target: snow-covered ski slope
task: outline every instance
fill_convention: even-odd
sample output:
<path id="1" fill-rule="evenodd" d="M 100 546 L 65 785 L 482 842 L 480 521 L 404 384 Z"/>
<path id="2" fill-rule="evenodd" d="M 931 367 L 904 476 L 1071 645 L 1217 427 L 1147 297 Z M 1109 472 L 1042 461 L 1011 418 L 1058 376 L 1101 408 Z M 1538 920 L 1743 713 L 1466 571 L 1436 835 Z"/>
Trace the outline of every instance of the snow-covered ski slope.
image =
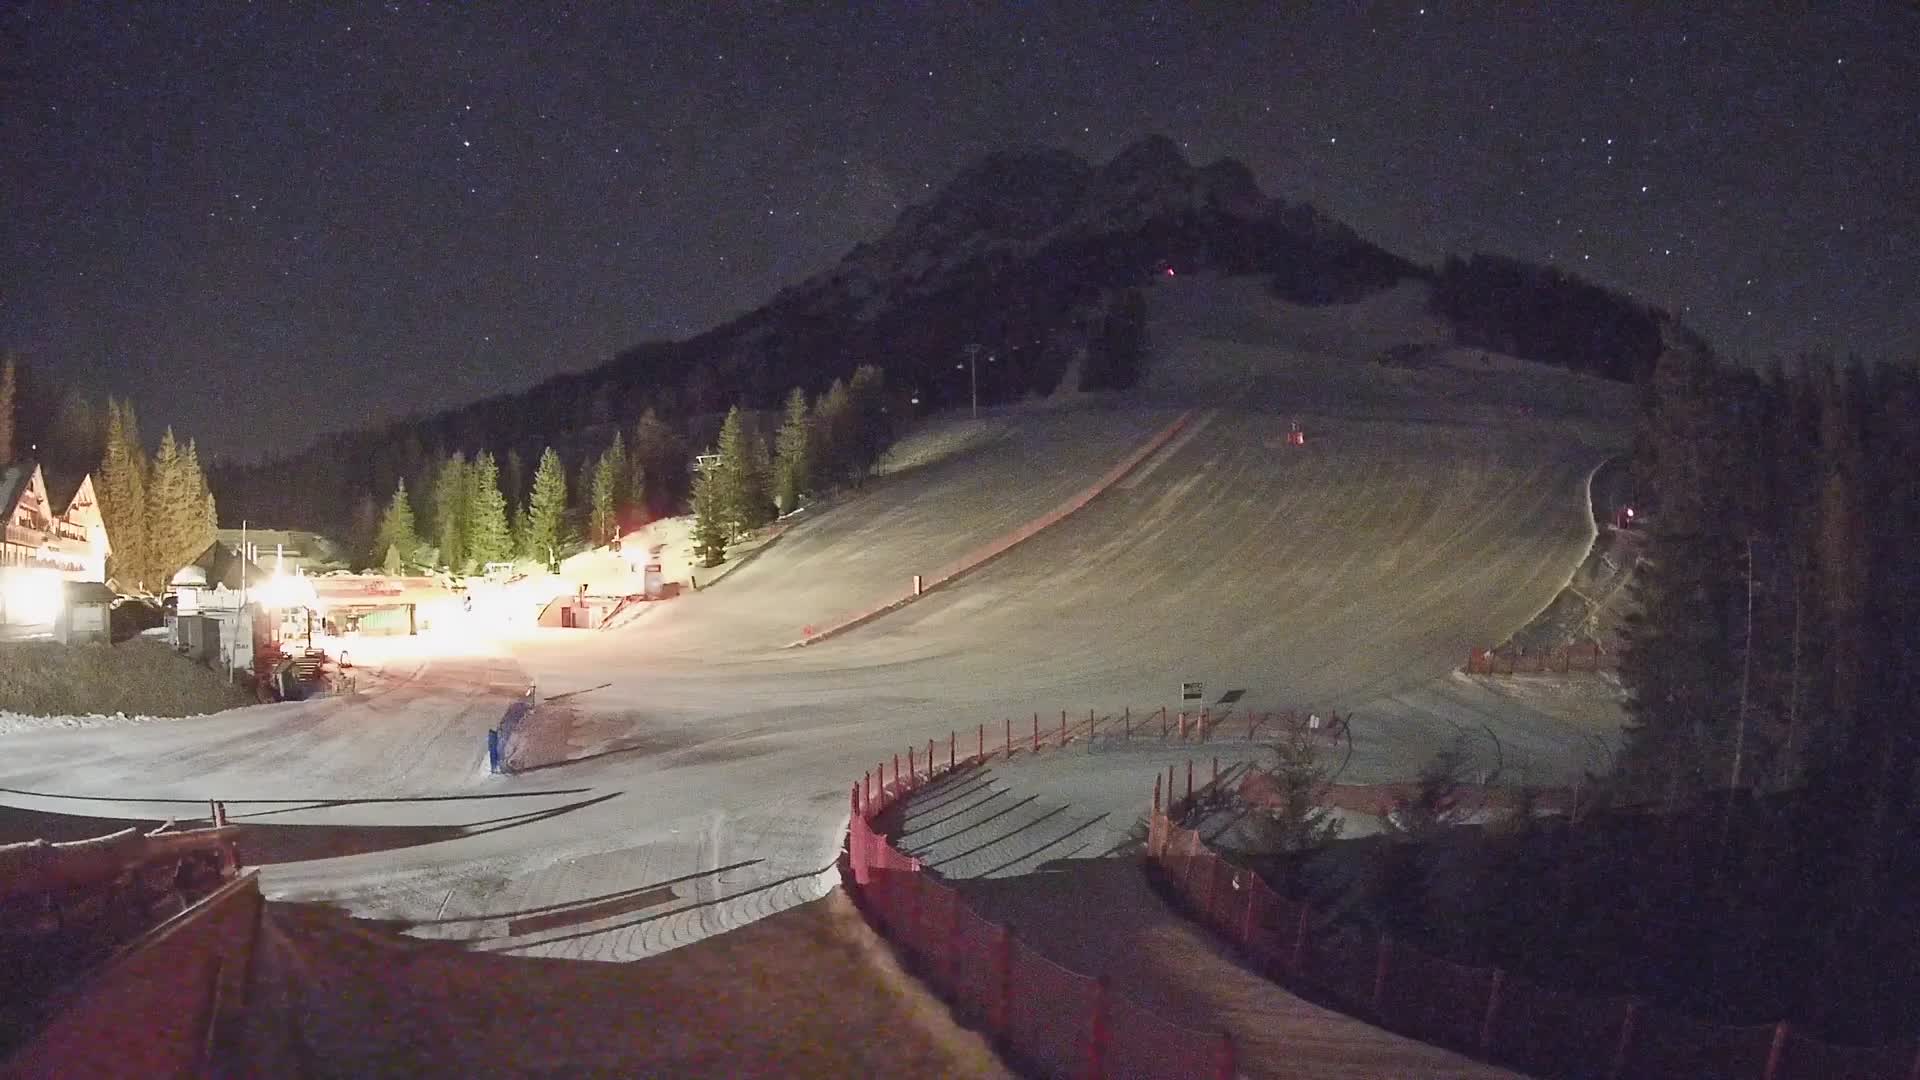
<path id="1" fill-rule="evenodd" d="M 1341 307 L 1306 309 L 1272 300 L 1256 281 L 1179 279 L 1153 288 L 1149 378 L 1133 394 L 1015 407 L 931 426 L 866 491 L 796 520 L 783 538 L 714 587 L 681 596 L 610 632 L 544 630 L 512 640 L 400 646 L 390 687 L 346 700 L 247 710 L 197 721 L 0 736 L 0 800 L 39 811 L 143 818 L 193 812 L 191 800 L 219 797 L 255 832 L 243 844 L 274 897 L 329 899 L 420 936 L 472 939 L 474 948 L 614 961 L 657 954 L 822 895 L 830 886 L 850 780 L 914 742 L 1032 711 L 1143 709 L 1172 701 L 1182 680 L 1203 680 L 1209 701 L 1239 690 L 1238 711 L 1300 705 L 1360 710 L 1349 780 L 1405 776 L 1464 731 L 1482 757 L 1524 762 L 1531 782 L 1551 782 L 1586 764 L 1602 727 L 1452 676 L 1469 646 L 1497 641 L 1549 602 L 1582 557 L 1592 533 L 1582 486 L 1590 470 L 1625 441 L 1627 390 L 1475 351 L 1444 350 L 1417 371 L 1373 362 L 1390 345 L 1438 340 L 1416 285 Z M 957 582 L 841 637 L 802 650 L 784 647 L 802 631 L 895 599 L 915 572 L 931 574 L 1078 493 L 1175 416 L 1193 411 L 1187 430 L 1089 506 Z M 545 703 L 527 741 L 536 769 L 507 778 L 483 775 L 484 732 L 528 683 Z M 1088 814 L 1137 809 L 1160 761 L 1111 753 L 1112 784 L 1075 783 Z M 1305 448 L 1285 445 L 1286 424 L 1297 417 L 1309 433 Z"/>

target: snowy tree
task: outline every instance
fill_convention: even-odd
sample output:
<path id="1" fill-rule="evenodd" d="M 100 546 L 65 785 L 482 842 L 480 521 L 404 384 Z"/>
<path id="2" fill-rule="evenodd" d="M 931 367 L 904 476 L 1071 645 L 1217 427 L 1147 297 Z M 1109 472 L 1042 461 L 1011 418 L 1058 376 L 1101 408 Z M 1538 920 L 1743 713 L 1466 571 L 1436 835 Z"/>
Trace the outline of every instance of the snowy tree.
<path id="1" fill-rule="evenodd" d="M 590 483 L 590 540 L 595 545 L 607 545 L 618 536 L 621 516 L 625 501 L 623 497 L 629 467 L 622 437 L 617 431 L 611 445 L 595 463 Z"/>
<path id="2" fill-rule="evenodd" d="M 472 526 L 472 486 L 467 463 L 461 453 L 455 452 L 444 461 L 435 479 L 433 520 L 440 558 L 450 571 L 457 574 L 464 570 L 470 558 L 469 536 Z"/>
<path id="3" fill-rule="evenodd" d="M 549 447 L 544 450 L 537 466 L 530 495 L 522 519 L 522 542 L 524 553 L 552 569 L 565 554 L 568 538 L 565 516 L 567 507 L 567 484 L 564 467 L 556 451 Z"/>
<path id="4" fill-rule="evenodd" d="M 718 458 L 711 470 L 719 520 L 732 537 L 737 537 L 772 520 L 773 509 L 754 435 L 747 430 L 744 416 L 737 406 L 729 411 L 720 431 L 717 449 Z"/>
<path id="5" fill-rule="evenodd" d="M 509 527 L 506 498 L 500 487 L 497 465 L 492 454 L 484 453 L 477 457 L 468 471 L 470 520 L 470 531 L 468 537 L 468 555 L 473 562 L 483 567 L 486 563 L 504 561 L 512 556 L 513 541 Z"/>
<path id="6" fill-rule="evenodd" d="M 723 510 L 715 468 L 702 469 L 695 479 L 693 491 L 693 506 L 695 521 L 692 537 L 696 559 L 701 567 L 719 566 L 725 560 L 728 541 L 728 528 L 723 518 Z"/>
<path id="7" fill-rule="evenodd" d="M 96 489 L 103 520 L 113 549 L 107 573 L 125 590 L 139 589 L 147 580 L 147 458 L 139 436 L 138 425 L 133 406 L 108 399 L 108 431 Z M 152 588 L 164 588 L 165 583 L 153 583 Z"/>
<path id="8" fill-rule="evenodd" d="M 374 548 L 381 556 L 391 573 L 412 564 L 420 545 L 415 529 L 414 514 L 404 480 L 399 480 L 377 531 Z"/>
<path id="9" fill-rule="evenodd" d="M 786 403 L 782 425 L 777 436 L 775 479 L 775 498 L 781 511 L 788 514 L 798 507 L 801 496 L 811 490 L 813 459 L 813 419 L 809 411 L 806 394 L 796 386 L 790 391 Z"/>

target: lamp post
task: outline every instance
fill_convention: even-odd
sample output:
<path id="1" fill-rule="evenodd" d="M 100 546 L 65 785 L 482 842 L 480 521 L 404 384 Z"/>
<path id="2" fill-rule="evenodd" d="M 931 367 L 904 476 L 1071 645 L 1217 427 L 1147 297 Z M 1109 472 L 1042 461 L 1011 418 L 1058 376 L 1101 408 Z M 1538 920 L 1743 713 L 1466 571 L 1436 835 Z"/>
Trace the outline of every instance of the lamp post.
<path id="1" fill-rule="evenodd" d="M 968 358 L 968 366 L 970 381 L 971 411 L 971 417 L 977 420 L 978 410 L 977 377 L 977 356 L 982 347 L 979 343 L 970 343 L 964 348 Z"/>

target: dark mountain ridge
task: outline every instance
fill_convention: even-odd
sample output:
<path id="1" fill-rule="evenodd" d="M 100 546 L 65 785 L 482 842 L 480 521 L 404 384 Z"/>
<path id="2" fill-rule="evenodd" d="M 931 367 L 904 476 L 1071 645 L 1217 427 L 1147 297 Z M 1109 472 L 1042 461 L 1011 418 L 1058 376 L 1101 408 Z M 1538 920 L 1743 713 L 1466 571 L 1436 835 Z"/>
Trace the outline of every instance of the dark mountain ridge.
<path id="1" fill-rule="evenodd" d="M 1145 304 L 1138 288 L 1156 273 L 1267 274 L 1280 296 L 1302 303 L 1347 302 L 1411 276 L 1437 281 L 1436 305 L 1466 330 L 1467 343 L 1563 349 L 1567 355 L 1533 357 L 1628 378 L 1652 359 L 1635 356 L 1612 372 L 1580 354 L 1579 324 L 1614 326 L 1599 343 L 1609 350 L 1650 339 L 1657 354 L 1659 315 L 1625 298 L 1524 263 L 1451 262 L 1438 273 L 1386 251 L 1310 206 L 1267 197 L 1244 164 L 1227 159 L 1197 168 L 1164 136 L 1133 143 L 1101 167 L 1055 149 L 1013 149 L 990 154 L 963 170 L 930 201 L 906 208 L 885 235 L 856 246 L 834 266 L 783 290 L 761 307 L 684 341 L 642 343 L 592 369 L 374 430 L 337 434 L 276 462 L 215 470 L 222 514 L 330 531 L 363 492 L 382 498 L 444 453 L 516 450 L 529 460 L 550 443 L 572 466 L 650 408 L 702 441 L 728 406 L 770 410 L 795 385 L 815 394 L 864 363 L 880 367 L 905 408 L 929 411 L 967 403 L 970 390 L 964 347 L 979 345 L 978 391 L 983 404 L 1052 392 L 1074 371 L 1078 390 L 1122 389 L 1135 383 L 1144 353 Z M 1545 320 L 1557 328 L 1550 334 L 1512 332 L 1512 325 Z"/>

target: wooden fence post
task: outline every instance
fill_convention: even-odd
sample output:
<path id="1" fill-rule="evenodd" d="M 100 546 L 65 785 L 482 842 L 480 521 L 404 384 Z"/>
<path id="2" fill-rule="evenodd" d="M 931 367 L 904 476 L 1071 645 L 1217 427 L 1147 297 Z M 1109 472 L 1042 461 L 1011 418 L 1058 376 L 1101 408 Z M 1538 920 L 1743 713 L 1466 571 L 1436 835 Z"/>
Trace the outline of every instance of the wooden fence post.
<path id="1" fill-rule="evenodd" d="M 862 829 L 864 822 L 861 804 L 861 788 L 859 784 L 855 784 L 851 795 L 852 807 L 848 836 L 848 858 L 856 885 L 866 885 L 867 873 L 864 861 L 865 856 Z"/>
<path id="2" fill-rule="evenodd" d="M 1189 804 L 1193 797 L 1193 759 L 1187 759 L 1185 796 Z"/>
<path id="3" fill-rule="evenodd" d="M 1481 1022 L 1478 1042 L 1480 1055 L 1491 1060 L 1492 1045 L 1499 1011 L 1502 1004 L 1506 974 L 1502 969 L 1495 969 L 1490 980 L 1486 1007 Z"/>
<path id="4" fill-rule="evenodd" d="M 1003 745 L 1004 759 L 1010 761 L 1012 748 L 1011 733 L 1011 720 L 1009 715 L 1005 720 L 1005 741 Z"/>
<path id="5" fill-rule="evenodd" d="M 993 1022 L 994 1033 L 1003 1049 L 1011 1048 L 1012 976 L 1012 928 L 1003 924 L 995 952 L 995 970 L 996 998 Z"/>
<path id="6" fill-rule="evenodd" d="M 1215 1073 L 1216 1080 L 1234 1080 L 1237 1073 L 1237 1066 L 1235 1046 L 1230 1033 L 1222 1032 L 1219 1037 L 1219 1048 L 1217 1054 Z"/>
<path id="7" fill-rule="evenodd" d="M 957 732 L 950 729 L 949 756 L 949 772 L 951 772 L 956 768 L 957 758 Z"/>
<path id="8" fill-rule="evenodd" d="M 1207 851 L 1206 865 L 1207 869 L 1207 876 L 1200 913 L 1202 924 L 1217 928 L 1218 924 L 1215 915 L 1215 901 L 1222 860 L 1210 851 Z"/>
<path id="9" fill-rule="evenodd" d="M 1032 735 L 1031 748 L 1033 753 L 1037 754 L 1039 747 L 1039 725 L 1037 712 L 1033 713 L 1032 728 Z"/>
<path id="10" fill-rule="evenodd" d="M 908 773 L 910 786 L 917 782 L 917 769 L 915 763 L 915 749 L 911 744 L 907 750 L 909 769 Z"/>
<path id="11" fill-rule="evenodd" d="M 1092 1080 L 1102 1080 L 1107 1075 L 1105 1063 L 1108 1039 L 1110 980 L 1104 973 L 1095 979 L 1095 990 L 1089 1022 L 1086 1052 L 1086 1076 Z"/>
<path id="12" fill-rule="evenodd" d="M 1302 903 L 1296 926 L 1296 934 L 1288 967 L 1291 974 L 1297 978 L 1304 965 L 1305 953 L 1307 943 L 1311 910 L 1310 905 Z"/>
<path id="13" fill-rule="evenodd" d="M 900 782 L 899 755 L 896 753 L 893 757 L 893 769 L 895 790 L 896 796 L 900 791 Z"/>
<path id="14" fill-rule="evenodd" d="M 1061 749 L 1065 748 L 1068 742 L 1068 710 L 1062 709 L 1059 741 L 1059 745 Z"/>
<path id="15" fill-rule="evenodd" d="M 1392 938 L 1383 932 L 1379 938 L 1377 946 L 1376 968 L 1372 994 L 1372 1008 L 1373 1016 L 1376 1021 L 1384 1021 L 1383 1004 L 1390 972 L 1393 947 Z"/>
<path id="16" fill-rule="evenodd" d="M 961 899 L 959 893 L 950 891 L 948 895 L 949 901 L 949 919 L 947 939 L 947 974 L 949 988 L 955 999 L 959 999 L 959 979 L 962 966 L 961 947 Z"/>
<path id="17" fill-rule="evenodd" d="M 1153 795 L 1153 812 L 1157 817 L 1161 810 L 1161 780 L 1157 773 L 1156 774 Z"/>
<path id="18" fill-rule="evenodd" d="M 1639 1001 L 1630 1001 L 1624 1011 L 1621 1026 L 1609 1075 L 1610 1080 L 1621 1080 L 1627 1073 L 1638 1014 L 1642 1006 Z"/>
<path id="19" fill-rule="evenodd" d="M 930 782 L 933 779 L 935 767 L 934 761 L 936 741 L 930 737 L 926 752 L 927 778 Z"/>
<path id="20" fill-rule="evenodd" d="M 977 729 L 977 751 L 976 756 L 983 765 L 986 759 L 984 751 L 984 722 L 979 722 Z"/>
<path id="21" fill-rule="evenodd" d="M 1790 1034 L 1790 1023 L 1784 1019 L 1776 1024 L 1771 1042 L 1762 1080 L 1777 1080 L 1784 1053 Z"/>
<path id="22" fill-rule="evenodd" d="M 1123 712 L 1123 736 L 1125 740 L 1130 742 L 1131 723 L 1130 722 L 1130 706 L 1126 706 Z"/>

